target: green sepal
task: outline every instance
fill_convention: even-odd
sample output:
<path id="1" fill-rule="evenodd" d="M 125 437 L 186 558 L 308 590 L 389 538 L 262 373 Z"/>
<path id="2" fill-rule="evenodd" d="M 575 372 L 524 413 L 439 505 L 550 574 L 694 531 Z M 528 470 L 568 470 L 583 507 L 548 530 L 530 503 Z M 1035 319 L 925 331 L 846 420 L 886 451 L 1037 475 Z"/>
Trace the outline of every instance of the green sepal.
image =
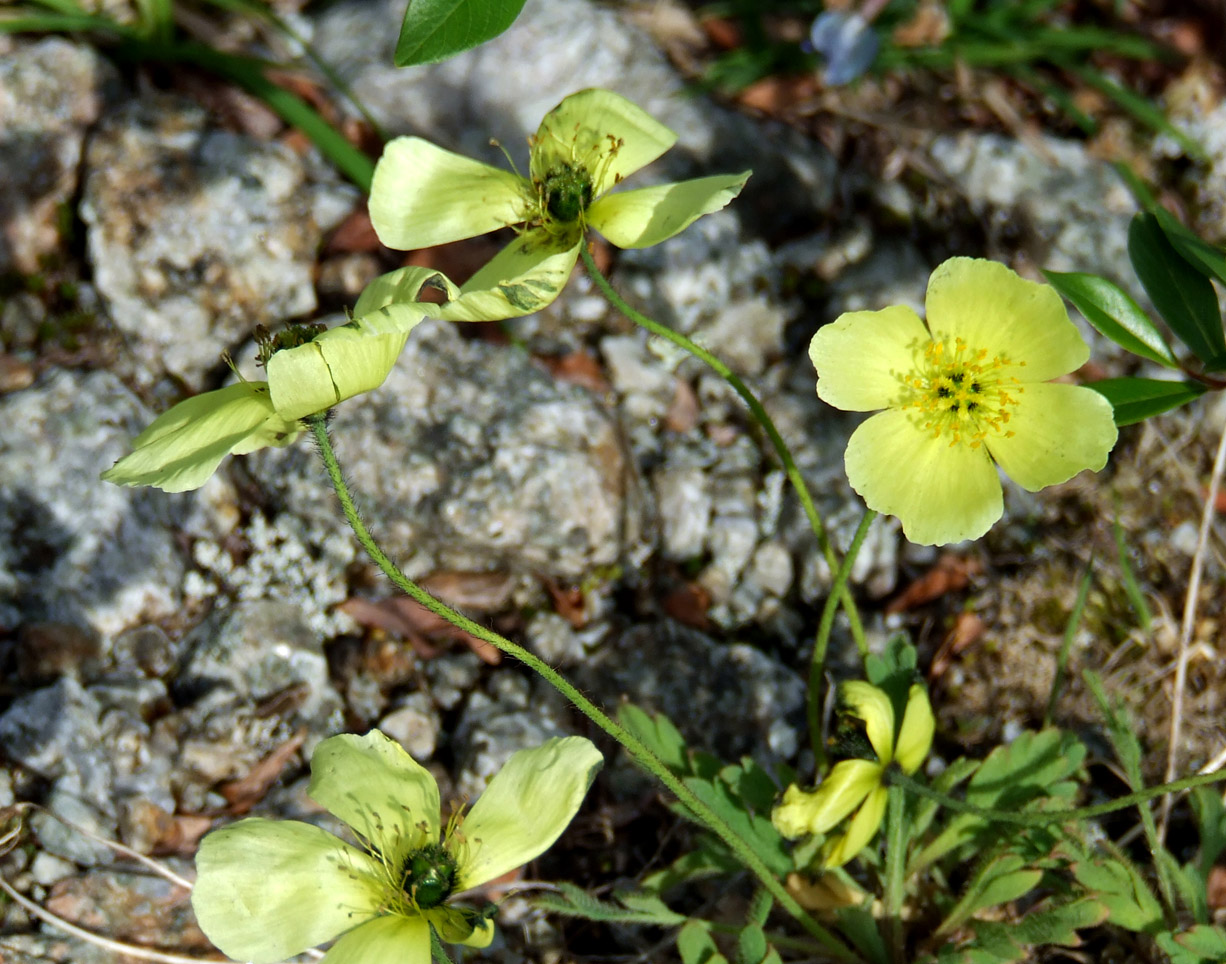
<path id="1" fill-rule="evenodd" d="M 1226 338 L 1216 294 L 1211 283 L 1199 269 L 1192 266 L 1177 252 L 1153 214 L 1139 213 L 1132 220 L 1129 231 L 1128 248 L 1132 264 L 1148 295 L 1172 330 L 1201 361 L 1207 370 L 1226 369 Z"/>
<path id="2" fill-rule="evenodd" d="M 1180 381 L 1130 377 L 1122 377 L 1089 383 L 1085 386 L 1102 394 L 1112 404 L 1116 426 L 1129 425 L 1174 409 L 1197 398 L 1207 390 L 1204 384 L 1190 380 Z"/>
<path id="3" fill-rule="evenodd" d="M 1043 275 L 1057 291 L 1071 302 L 1097 331 L 1128 351 L 1169 368 L 1178 368 L 1178 363 L 1170 347 L 1148 316 L 1125 291 L 1105 278 L 1085 273 L 1064 273 L 1044 270 Z"/>

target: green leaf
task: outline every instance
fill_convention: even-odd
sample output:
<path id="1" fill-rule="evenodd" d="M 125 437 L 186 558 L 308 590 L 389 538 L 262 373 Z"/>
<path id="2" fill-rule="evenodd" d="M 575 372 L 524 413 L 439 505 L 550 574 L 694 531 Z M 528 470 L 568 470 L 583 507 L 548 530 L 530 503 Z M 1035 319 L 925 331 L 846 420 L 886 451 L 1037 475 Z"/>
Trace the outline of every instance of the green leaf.
<path id="1" fill-rule="evenodd" d="M 1128 246 L 1132 264 L 1147 293 L 1172 330 L 1211 371 L 1226 368 L 1226 341 L 1216 294 L 1209 280 L 1179 255 L 1153 214 L 1141 213 L 1135 216 L 1130 224 Z"/>
<path id="2" fill-rule="evenodd" d="M 738 947 L 736 959 L 736 964 L 761 964 L 767 953 L 767 943 L 765 934 L 760 924 L 754 923 L 743 928 L 738 937 Z"/>
<path id="3" fill-rule="evenodd" d="M 640 892 L 614 892 L 613 897 L 616 902 L 601 901 L 591 896 L 581 888 L 561 881 L 558 885 L 558 893 L 539 895 L 534 902 L 537 906 L 560 915 L 597 921 L 627 924 L 643 924 L 668 927 L 684 923 L 686 917 L 673 911 L 657 896 Z"/>
<path id="4" fill-rule="evenodd" d="M 1107 279 L 1092 274 L 1043 271 L 1044 275 L 1050 284 L 1077 308 L 1096 330 L 1130 352 L 1170 368 L 1179 367 L 1170 347 L 1149 318 L 1129 295 Z"/>
<path id="5" fill-rule="evenodd" d="M 708 922 L 690 919 L 679 929 L 676 940 L 678 949 L 683 964 L 728 964 L 727 960 L 719 951 L 710 933 L 710 928 Z"/>
<path id="6" fill-rule="evenodd" d="M 662 712 L 651 715 L 632 703 L 625 703 L 619 707 L 617 714 L 618 721 L 649 748 L 672 773 L 681 776 L 691 775 L 691 771 L 685 739 L 675 725 Z"/>
<path id="7" fill-rule="evenodd" d="M 1226 959 L 1226 930 L 1219 926 L 1199 925 L 1181 934 L 1164 933 L 1157 936 L 1156 941 L 1160 948 L 1170 955 L 1172 964 L 1217 964 Z"/>
<path id="8" fill-rule="evenodd" d="M 1158 933 L 1165 925 L 1162 907 L 1136 868 L 1119 853 L 1102 852 L 1073 863 L 1072 871 L 1076 880 L 1107 908 L 1110 922 L 1134 932 Z"/>
<path id="9" fill-rule="evenodd" d="M 1226 808 L 1223 804 L 1220 792 L 1210 787 L 1200 787 L 1192 790 L 1190 798 L 1200 836 L 1200 846 L 1196 859 L 1196 866 L 1202 877 L 1207 881 L 1210 872 L 1220 854 L 1226 849 Z"/>
<path id="10" fill-rule="evenodd" d="M 781 875 L 793 869 L 793 862 L 785 848 L 783 839 L 770 821 L 769 815 L 751 814 L 723 781 L 711 782 L 695 777 L 683 780 L 687 787 L 716 813 L 757 855 L 774 872 Z"/>
<path id="11" fill-rule="evenodd" d="M 674 861 L 669 867 L 651 874 L 643 879 L 642 884 L 644 888 L 659 894 L 665 894 L 675 887 L 685 882 L 719 876 L 727 876 L 743 870 L 741 863 L 725 849 L 703 848 L 685 854 Z"/>
<path id="12" fill-rule="evenodd" d="M 1116 424 L 1120 426 L 1129 425 L 1174 409 L 1197 398 L 1207 390 L 1200 382 L 1164 380 L 1128 377 L 1088 382 L 1086 387 L 1091 388 L 1103 395 L 1112 404 Z"/>
<path id="13" fill-rule="evenodd" d="M 525 0 L 410 0 L 401 28 L 394 55 L 394 65 L 404 67 L 441 61 L 496 37 L 512 24 L 522 9 Z"/>
<path id="14" fill-rule="evenodd" d="M 871 964 L 889 964 L 891 957 L 889 950 L 880 932 L 878 921 L 868 907 L 842 907 L 835 912 L 839 930 Z"/>
<path id="15" fill-rule="evenodd" d="M 1226 253 L 1220 248 L 1206 242 L 1185 226 L 1166 210 L 1160 207 L 1153 207 L 1151 211 L 1170 243 L 1187 262 L 1205 274 L 1210 274 L 1226 285 Z"/>
<path id="16" fill-rule="evenodd" d="M 936 934 L 947 934 L 955 930 L 980 910 L 1008 903 L 1022 896 L 1034 888 L 1042 877 L 1042 870 L 1026 866 L 1026 862 L 1019 854 L 1005 853 L 983 864 L 966 889 L 962 897 L 938 927 Z"/>

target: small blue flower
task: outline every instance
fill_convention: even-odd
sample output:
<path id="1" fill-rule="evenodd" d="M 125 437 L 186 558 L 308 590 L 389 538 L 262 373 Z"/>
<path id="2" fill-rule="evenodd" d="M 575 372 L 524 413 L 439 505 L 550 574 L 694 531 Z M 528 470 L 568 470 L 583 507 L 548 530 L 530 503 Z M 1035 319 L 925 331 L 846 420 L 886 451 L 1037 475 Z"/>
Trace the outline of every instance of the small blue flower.
<path id="1" fill-rule="evenodd" d="M 841 11 L 827 11 L 818 17 L 813 26 L 810 37 L 813 49 L 826 59 L 825 83 L 830 86 L 842 86 L 864 74 L 876 58 L 880 44 L 878 36 L 869 26 L 868 21 L 860 14 Z"/>

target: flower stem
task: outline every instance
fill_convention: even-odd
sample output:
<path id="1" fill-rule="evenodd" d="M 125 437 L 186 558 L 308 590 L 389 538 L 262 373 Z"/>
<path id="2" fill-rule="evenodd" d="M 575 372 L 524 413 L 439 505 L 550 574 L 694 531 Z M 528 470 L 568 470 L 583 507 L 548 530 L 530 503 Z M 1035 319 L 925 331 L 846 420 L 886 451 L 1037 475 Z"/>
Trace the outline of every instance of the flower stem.
<path id="1" fill-rule="evenodd" d="M 954 812 L 975 815 L 987 821 L 1033 827 L 1040 827 L 1067 822 L 1087 820 L 1143 803 L 1154 798 L 1217 782 L 1226 781 L 1226 770 L 1218 770 L 1210 773 L 1196 774 L 1158 786 L 1150 787 L 1104 803 L 1087 807 L 1036 811 L 1002 811 L 979 807 L 937 791 L 892 767 L 887 772 L 887 778 L 890 782 L 926 799 L 932 800 Z"/>
<path id="2" fill-rule="evenodd" d="M 906 845 L 905 822 L 905 790 L 900 786 L 891 786 L 888 791 L 887 818 L 886 862 L 884 888 L 884 912 L 887 936 L 895 964 L 905 964 L 901 914 L 905 888 Z"/>
<path id="3" fill-rule="evenodd" d="M 599 728 L 620 744 L 647 770 L 671 791 L 696 820 L 716 834 L 797 922 L 838 960 L 854 962 L 859 959 L 832 934 L 802 908 L 763 861 L 727 823 L 667 768 L 645 744 L 606 714 L 565 678 L 533 653 L 453 610 L 414 583 L 394 564 L 373 539 L 359 515 L 330 441 L 324 416 L 316 415 L 305 420 L 314 434 L 321 457 L 346 519 L 360 543 L 375 563 L 394 585 L 428 610 L 475 637 L 484 641 L 529 667 L 551 685 Z"/>
<path id="4" fill-rule="evenodd" d="M 816 770 L 819 774 L 824 769 L 825 753 L 822 738 L 821 716 L 822 700 L 822 679 L 826 654 L 840 595 L 845 592 L 852 568 L 871 525 L 877 514 L 873 509 L 866 509 L 848 550 L 835 574 L 832 586 L 823 609 L 816 636 L 810 667 L 807 700 L 807 713 L 811 747 L 815 757 Z M 863 660 L 868 654 L 867 645 L 862 634 L 856 637 L 857 648 Z"/>
<path id="5" fill-rule="evenodd" d="M 633 308 L 619 295 L 596 265 L 585 241 L 580 246 L 580 255 L 591 279 L 614 307 L 629 319 L 651 333 L 670 341 L 707 365 L 729 384 L 745 403 L 771 443 L 788 479 L 795 491 L 822 553 L 832 572 L 838 568 L 838 560 L 808 487 L 796 464 L 791 452 L 762 404 L 744 382 L 720 359 L 684 335 L 655 321 Z M 851 632 L 861 652 L 865 649 L 863 628 L 851 592 L 844 587 L 838 594 L 848 616 Z"/>

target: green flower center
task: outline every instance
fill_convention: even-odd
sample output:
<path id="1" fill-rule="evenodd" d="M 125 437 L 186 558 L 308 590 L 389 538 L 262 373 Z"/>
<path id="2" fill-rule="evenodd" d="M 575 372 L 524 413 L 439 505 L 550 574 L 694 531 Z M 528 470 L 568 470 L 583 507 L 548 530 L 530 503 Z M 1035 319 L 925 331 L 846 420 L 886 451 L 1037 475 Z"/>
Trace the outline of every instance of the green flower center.
<path id="1" fill-rule="evenodd" d="M 406 861 L 402 889 L 419 910 L 428 910 L 441 904 L 450 896 L 455 887 L 457 872 L 457 861 L 442 845 L 432 844 L 412 853 Z"/>
<path id="2" fill-rule="evenodd" d="M 1024 390 L 1016 378 L 1004 374 L 1003 370 L 1014 363 L 1008 356 L 1001 354 L 990 356 L 986 349 L 970 349 L 961 338 L 952 340 L 934 340 L 927 343 L 915 371 L 901 378 L 904 387 L 897 407 L 914 414 L 922 431 L 930 432 L 933 438 L 947 438 L 950 446 L 966 443 L 975 449 L 989 437 L 1011 437 L 1014 433 L 1007 427 L 1019 397 Z"/>
<path id="3" fill-rule="evenodd" d="M 569 224 L 577 221 L 592 201 L 593 191 L 592 180 L 586 169 L 580 166 L 563 163 L 546 174 L 541 186 L 544 206 L 550 217 L 559 222 Z"/>
<path id="4" fill-rule="evenodd" d="M 258 365 L 266 366 L 272 355 L 280 351 L 301 346 L 312 341 L 326 329 L 326 325 L 317 323 L 289 324 L 284 330 L 274 333 L 263 325 L 257 325 L 254 334 L 257 350 Z"/>

